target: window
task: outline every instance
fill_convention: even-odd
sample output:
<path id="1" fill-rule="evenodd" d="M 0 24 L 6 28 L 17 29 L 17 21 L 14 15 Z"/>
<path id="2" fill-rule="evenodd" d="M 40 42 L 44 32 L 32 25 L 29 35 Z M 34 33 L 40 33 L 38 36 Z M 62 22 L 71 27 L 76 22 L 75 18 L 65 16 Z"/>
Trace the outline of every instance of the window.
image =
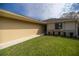
<path id="1" fill-rule="evenodd" d="M 62 23 L 55 23 L 55 29 L 62 29 Z"/>

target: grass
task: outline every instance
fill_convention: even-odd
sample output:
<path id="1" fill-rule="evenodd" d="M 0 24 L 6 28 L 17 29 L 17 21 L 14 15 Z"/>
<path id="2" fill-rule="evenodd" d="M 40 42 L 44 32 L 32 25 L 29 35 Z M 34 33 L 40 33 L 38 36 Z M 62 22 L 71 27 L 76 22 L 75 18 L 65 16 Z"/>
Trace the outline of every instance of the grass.
<path id="1" fill-rule="evenodd" d="M 79 56 L 79 40 L 77 40 L 74 38 L 68 38 L 56 36 L 41 36 L 36 38 L 35 38 L 24 42 L 10 47 L 0 50 L 0 55 L 3 56 Z"/>

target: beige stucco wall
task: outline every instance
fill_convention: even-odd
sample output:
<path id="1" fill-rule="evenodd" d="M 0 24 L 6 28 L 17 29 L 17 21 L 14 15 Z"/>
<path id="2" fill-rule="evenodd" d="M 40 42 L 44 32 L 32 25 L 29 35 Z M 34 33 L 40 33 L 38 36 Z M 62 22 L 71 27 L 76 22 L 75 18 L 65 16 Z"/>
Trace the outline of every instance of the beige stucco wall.
<path id="1" fill-rule="evenodd" d="M 54 23 L 50 23 L 48 24 L 47 25 L 47 31 L 54 30 L 55 28 L 55 24 Z"/>
<path id="2" fill-rule="evenodd" d="M 63 22 L 62 25 L 63 28 L 60 30 L 75 30 L 75 22 Z M 48 23 L 47 26 L 47 30 L 56 30 L 55 27 L 55 23 Z"/>
<path id="3" fill-rule="evenodd" d="M 0 17 L 0 43 L 6 42 L 16 39 L 28 36 L 34 35 L 38 35 L 43 34 L 43 25 L 33 23 L 21 21 L 13 19 L 6 18 Z"/>
<path id="4" fill-rule="evenodd" d="M 68 33 L 73 32 L 75 37 L 76 33 L 76 27 L 77 29 L 76 24 L 75 22 L 65 22 L 64 25 L 64 31 L 65 31 L 67 36 L 70 36 L 70 34 Z"/>
<path id="5" fill-rule="evenodd" d="M 78 33 L 77 29 L 78 25 L 77 27 L 78 24 L 73 21 L 67 21 L 69 22 L 65 21 L 67 22 L 62 22 L 63 25 L 61 26 L 64 28 L 60 29 L 55 29 L 55 23 L 57 22 L 48 23 L 47 26 L 47 32 L 51 32 L 51 34 L 54 30 L 55 33 L 61 32 L 61 34 L 64 32 L 66 32 L 66 35 L 69 36 L 70 36 L 70 32 L 73 32 L 75 37 L 76 35 L 77 37 L 77 31 Z"/>
<path id="6" fill-rule="evenodd" d="M 48 23 L 47 26 L 47 31 L 63 31 L 64 29 L 64 25 L 62 25 L 63 28 L 59 30 L 60 29 L 55 29 L 55 23 L 57 22 L 53 23 L 55 22 L 51 23 Z M 64 24 L 64 23 L 63 22 L 63 24 Z"/>
<path id="7" fill-rule="evenodd" d="M 64 22 L 64 30 L 75 30 L 75 22 Z"/>

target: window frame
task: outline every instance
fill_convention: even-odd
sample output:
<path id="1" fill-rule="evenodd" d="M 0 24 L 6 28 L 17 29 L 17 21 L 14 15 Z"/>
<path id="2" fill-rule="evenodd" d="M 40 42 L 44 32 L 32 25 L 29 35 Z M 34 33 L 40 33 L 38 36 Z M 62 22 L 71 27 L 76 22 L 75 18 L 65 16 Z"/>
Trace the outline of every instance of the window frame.
<path id="1" fill-rule="evenodd" d="M 63 28 L 62 24 L 63 25 L 61 22 L 57 22 L 56 24 L 55 22 L 55 29 L 62 29 Z"/>

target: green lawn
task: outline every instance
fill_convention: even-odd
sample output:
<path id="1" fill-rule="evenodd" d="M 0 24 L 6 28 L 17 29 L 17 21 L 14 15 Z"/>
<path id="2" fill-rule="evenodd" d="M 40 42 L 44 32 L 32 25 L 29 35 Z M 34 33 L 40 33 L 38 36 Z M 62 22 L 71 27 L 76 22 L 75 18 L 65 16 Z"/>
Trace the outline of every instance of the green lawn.
<path id="1" fill-rule="evenodd" d="M 11 47 L 0 50 L 0 55 L 3 56 L 3 55 L 10 56 L 64 56 L 62 55 L 67 56 L 65 55 L 70 56 L 74 55 L 74 56 L 77 55 L 75 56 L 79 56 L 79 40 L 77 40 L 73 38 L 68 38 L 56 36 L 41 36 L 36 38 L 35 38 L 24 42 L 16 45 L 12 46 Z"/>

